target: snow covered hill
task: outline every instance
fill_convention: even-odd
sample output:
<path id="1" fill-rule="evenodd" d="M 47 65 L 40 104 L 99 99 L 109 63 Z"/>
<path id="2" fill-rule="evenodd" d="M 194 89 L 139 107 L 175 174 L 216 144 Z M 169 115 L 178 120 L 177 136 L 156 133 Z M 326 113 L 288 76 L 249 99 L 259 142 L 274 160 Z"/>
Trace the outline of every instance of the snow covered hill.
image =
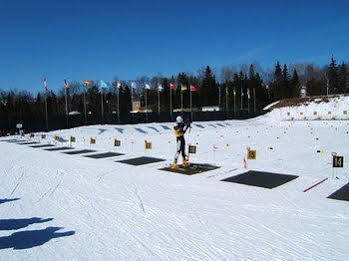
<path id="1" fill-rule="evenodd" d="M 276 120 L 284 120 L 288 121 L 297 120 L 349 120 L 349 96 L 339 95 L 341 96 L 324 97 L 326 96 L 318 97 L 310 97 L 299 99 L 293 99 L 276 102 L 266 107 L 267 110 L 271 109 L 273 111 L 268 115 Z"/>
<path id="2" fill-rule="evenodd" d="M 90 126 L 47 133 L 44 140 L 39 132 L 31 139 L 28 134 L 24 140 L 54 145 L 50 147 L 33 148 L 36 144 L 21 145 L 17 143 L 0 141 L 0 260 L 346 260 L 349 255 L 347 239 L 349 232 L 349 202 L 326 198 L 349 182 L 348 163 L 349 127 L 347 121 L 276 121 L 277 111 L 264 116 L 246 121 L 196 122 L 187 136 L 187 143 L 197 146 L 197 154 L 191 154 L 191 162 L 217 165 L 218 169 L 190 176 L 160 170 L 172 161 L 176 145 L 171 123 L 160 123 L 114 126 L 108 125 Z M 294 175 L 299 177 L 272 189 L 220 181 L 247 171 L 255 170 Z M 116 162 L 140 156 L 155 157 L 166 161 L 137 166 Z M 332 169 L 332 151 L 344 157 L 344 169 Z M 70 155 L 59 151 L 47 151 L 64 146 L 73 147 L 70 151 L 84 149 L 96 151 Z M 84 156 L 105 152 L 116 152 L 124 154 L 115 157 L 96 159 Z M 257 152 L 257 160 L 248 160 L 248 170 L 243 165 L 247 147 Z M 152 143 L 152 150 L 145 150 L 145 140 Z M 325 179 L 325 181 L 306 192 L 304 190 Z M 115 148 L 114 139 L 120 140 L 121 146 Z M 23 138 L 12 136 L 5 140 Z M 90 144 L 91 138 L 95 139 L 95 144 Z M 75 142 L 70 142 L 71 137 L 75 137 Z"/>

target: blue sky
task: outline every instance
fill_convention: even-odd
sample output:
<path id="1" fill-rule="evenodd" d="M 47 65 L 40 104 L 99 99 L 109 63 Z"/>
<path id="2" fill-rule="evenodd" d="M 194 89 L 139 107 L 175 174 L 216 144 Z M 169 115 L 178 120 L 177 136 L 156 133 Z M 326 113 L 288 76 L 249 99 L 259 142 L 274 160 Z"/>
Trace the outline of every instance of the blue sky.
<path id="1" fill-rule="evenodd" d="M 41 77 L 47 76 L 49 88 L 55 90 L 62 87 L 64 78 L 79 80 L 88 79 L 111 81 L 115 77 L 127 80 L 143 75 L 152 76 L 160 73 L 165 76 L 184 71 L 195 73 L 201 67 L 207 65 L 217 68 L 226 65 L 237 65 L 257 61 L 264 67 L 272 67 L 277 59 L 282 63 L 311 62 L 322 65 L 327 63 L 333 53 L 339 61 L 349 62 L 348 42 L 349 34 L 348 1 L 260 1 L 179 1 L 136 1 L 76 0 L 46 1 L 0 0 L 0 89 L 9 89 L 28 90 L 34 92 L 42 90 Z"/>

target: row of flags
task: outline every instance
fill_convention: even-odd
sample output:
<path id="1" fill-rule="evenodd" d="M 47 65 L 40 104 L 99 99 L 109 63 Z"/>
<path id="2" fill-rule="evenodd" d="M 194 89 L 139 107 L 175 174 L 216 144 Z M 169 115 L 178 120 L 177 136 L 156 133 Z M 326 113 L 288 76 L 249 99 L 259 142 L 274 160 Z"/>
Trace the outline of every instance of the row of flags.
<path id="1" fill-rule="evenodd" d="M 42 82 L 46 92 L 48 92 L 48 89 L 47 78 L 43 78 Z M 93 81 L 89 80 L 84 80 L 83 83 L 83 85 L 87 87 L 93 84 Z M 64 79 L 64 87 L 66 90 L 69 89 L 70 86 L 68 81 L 66 80 L 68 79 Z M 107 88 L 108 86 L 102 79 L 99 84 L 101 88 Z M 199 90 L 194 85 L 190 85 L 190 91 L 192 92 L 196 92 Z M 170 83 L 170 90 L 177 90 L 177 86 L 174 84 Z M 186 91 L 187 90 L 187 86 L 182 84 L 180 87 L 181 92 L 182 91 Z M 117 81 L 117 86 L 115 86 L 119 89 L 123 87 L 121 82 L 119 81 Z M 145 85 L 145 89 L 150 91 L 151 87 L 150 85 L 146 83 Z M 134 89 L 136 88 L 136 83 L 134 82 L 131 83 L 131 88 Z M 163 90 L 163 86 L 162 85 L 158 85 L 158 91 L 162 91 Z"/>
<path id="2" fill-rule="evenodd" d="M 83 85 L 87 87 L 93 84 L 93 81 L 89 80 L 83 80 Z M 43 78 L 43 85 L 45 89 L 46 93 L 48 90 L 47 78 Z M 106 88 L 109 86 L 102 79 L 99 84 L 101 88 Z M 66 90 L 70 87 L 69 83 L 66 78 L 65 80 L 64 78 L 64 87 Z M 190 85 L 190 91 L 193 92 L 197 92 L 198 88 L 193 85 Z M 174 84 L 170 83 L 170 90 L 177 90 L 178 86 Z M 187 86 L 182 84 L 181 85 L 179 90 L 184 91 L 188 90 Z M 116 87 L 119 89 L 123 87 L 121 82 L 119 80 Z M 151 86 L 150 85 L 146 83 L 145 86 L 146 91 L 147 90 L 151 90 Z M 134 89 L 136 88 L 136 84 L 137 83 L 133 82 L 131 84 L 131 88 Z M 162 91 L 163 90 L 163 86 L 162 85 L 158 85 L 158 91 Z M 250 98 L 250 91 L 251 90 L 247 89 L 247 94 L 249 100 Z M 241 96 L 243 97 L 245 92 L 241 92 Z M 236 95 L 236 91 L 234 88 L 234 93 L 233 91 L 234 96 Z"/>

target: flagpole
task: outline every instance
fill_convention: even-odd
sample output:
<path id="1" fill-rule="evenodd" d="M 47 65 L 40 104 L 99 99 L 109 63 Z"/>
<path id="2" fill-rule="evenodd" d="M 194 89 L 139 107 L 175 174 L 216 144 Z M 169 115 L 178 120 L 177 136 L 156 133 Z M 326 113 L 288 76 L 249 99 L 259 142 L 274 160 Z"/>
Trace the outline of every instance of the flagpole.
<path id="1" fill-rule="evenodd" d="M 250 114 L 250 93 L 249 89 L 247 90 L 248 98 L 247 96 L 248 100 L 247 99 L 248 105 L 247 103 L 248 106 L 248 114 Z"/>
<path id="2" fill-rule="evenodd" d="M 65 85 L 65 103 L 66 117 L 66 121 L 67 129 L 69 127 L 68 122 L 68 112 L 67 97 L 67 88 Z"/>
<path id="3" fill-rule="evenodd" d="M 190 107 L 191 117 L 191 121 L 193 121 L 193 117 L 192 104 L 192 91 L 191 86 L 189 86 L 190 90 Z"/>
<path id="4" fill-rule="evenodd" d="M 147 97 L 147 88 L 145 88 L 145 100 L 146 114 L 146 122 L 148 122 L 148 112 Z"/>
<path id="5" fill-rule="evenodd" d="M 161 110 L 160 112 L 161 106 L 160 101 L 161 103 L 160 98 L 160 91 L 158 88 L 158 114 L 160 118 Z"/>
<path id="6" fill-rule="evenodd" d="M 170 84 L 170 118 L 172 122 L 172 89 Z"/>
<path id="7" fill-rule="evenodd" d="M 236 115 L 236 88 L 234 87 L 233 95 L 234 97 L 233 101 L 234 103 L 234 118 Z"/>
<path id="8" fill-rule="evenodd" d="M 244 97 L 242 85 L 241 86 L 241 107 L 240 105 L 241 108 L 239 109 L 243 110 L 243 95 Z"/>
<path id="9" fill-rule="evenodd" d="M 102 121 L 102 125 L 104 122 L 104 112 L 103 97 L 103 91 L 101 88 L 101 111 Z"/>
<path id="10" fill-rule="evenodd" d="M 226 86 L 226 114 L 228 117 L 229 103 L 228 105 L 229 99 L 229 94 L 228 83 Z"/>
<path id="11" fill-rule="evenodd" d="M 47 93 L 48 93 L 46 90 L 45 99 L 45 107 L 46 121 L 46 129 L 48 132 L 48 115 L 47 100 Z"/>
<path id="12" fill-rule="evenodd" d="M 83 93 L 84 103 L 84 111 L 85 121 L 85 125 L 87 125 L 87 115 L 86 100 L 86 88 Z"/>
<path id="13" fill-rule="evenodd" d="M 119 98 L 120 94 L 120 89 L 118 85 L 117 86 L 117 111 L 118 123 L 120 123 L 120 101 L 119 103 L 120 96 Z"/>

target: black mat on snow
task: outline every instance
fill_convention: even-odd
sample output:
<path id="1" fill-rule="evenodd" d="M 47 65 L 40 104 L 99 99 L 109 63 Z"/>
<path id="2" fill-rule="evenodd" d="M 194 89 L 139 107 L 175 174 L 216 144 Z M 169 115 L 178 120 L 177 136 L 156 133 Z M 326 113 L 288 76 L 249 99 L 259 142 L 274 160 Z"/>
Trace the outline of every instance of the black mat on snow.
<path id="1" fill-rule="evenodd" d="M 203 164 L 191 163 L 190 167 L 184 167 L 181 165 L 179 165 L 179 169 L 178 170 L 174 170 L 169 167 L 161 168 L 160 170 L 168 171 L 181 174 L 188 175 L 192 175 L 202 173 L 208 171 L 214 170 L 220 168 L 217 166 L 215 166 L 207 164 Z"/>
<path id="2" fill-rule="evenodd" d="M 66 150 L 70 150 L 75 148 L 69 147 L 58 147 L 54 148 L 44 149 L 47 151 L 55 151 Z"/>
<path id="3" fill-rule="evenodd" d="M 222 181 L 237 183 L 246 185 L 255 186 L 271 189 L 277 187 L 293 180 L 297 178 L 298 176 L 293 175 L 289 175 L 274 173 L 255 171 L 252 170 L 235 176 L 233 176 L 223 180 Z"/>
<path id="4" fill-rule="evenodd" d="M 63 153 L 71 155 L 80 154 L 88 153 L 93 152 L 97 152 L 94 150 L 85 150 L 87 149 L 83 150 L 71 151 L 65 152 L 61 152 Z"/>
<path id="5" fill-rule="evenodd" d="M 39 145 L 29 146 L 32 148 L 42 148 L 49 147 L 53 147 L 56 145 L 50 144 L 42 144 L 44 145 Z"/>
<path id="6" fill-rule="evenodd" d="M 196 126 L 200 128 L 205 128 L 203 125 L 199 124 L 194 124 L 194 126 Z"/>
<path id="7" fill-rule="evenodd" d="M 16 143 L 21 142 L 25 142 L 25 140 L 10 139 L 6 140 L 1 140 L 1 142 Z"/>
<path id="8" fill-rule="evenodd" d="M 169 127 L 165 125 L 161 125 L 162 128 L 166 130 L 170 130 L 170 128 Z"/>
<path id="9" fill-rule="evenodd" d="M 124 155 L 125 154 L 113 152 L 107 152 L 105 153 L 95 154 L 83 156 L 86 157 L 92 158 L 94 159 L 98 159 L 112 157 Z"/>
<path id="10" fill-rule="evenodd" d="M 329 196 L 328 197 L 328 198 L 333 199 L 340 200 L 349 201 L 349 183 L 345 185 L 341 188 L 333 193 Z"/>
<path id="11" fill-rule="evenodd" d="M 136 157 L 138 158 L 134 158 L 118 161 L 117 162 L 128 164 L 136 166 L 148 164 L 158 162 L 165 161 L 164 159 L 149 157 Z"/>
<path id="12" fill-rule="evenodd" d="M 18 143 L 16 144 L 22 145 L 26 145 L 39 144 L 39 142 L 24 142 L 22 143 Z"/>

